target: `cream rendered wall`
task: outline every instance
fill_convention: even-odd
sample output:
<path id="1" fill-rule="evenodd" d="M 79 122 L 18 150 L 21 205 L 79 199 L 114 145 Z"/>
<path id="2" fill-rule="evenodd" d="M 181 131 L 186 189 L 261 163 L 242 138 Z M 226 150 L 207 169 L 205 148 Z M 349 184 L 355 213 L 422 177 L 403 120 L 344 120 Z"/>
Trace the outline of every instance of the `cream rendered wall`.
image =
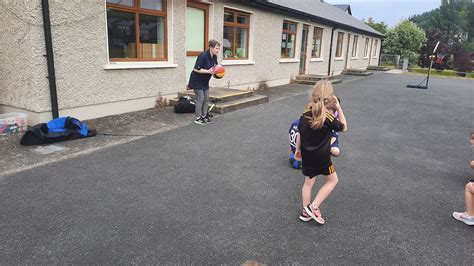
<path id="1" fill-rule="evenodd" d="M 109 64 L 108 59 L 107 31 L 105 7 L 105 0 L 87 0 L 85 1 L 50 1 L 50 11 L 59 109 L 61 115 L 71 115 L 81 119 L 85 119 L 143 109 L 152 108 L 155 100 L 159 95 L 170 96 L 185 88 L 186 83 L 184 74 L 185 60 L 184 27 L 185 9 L 185 0 L 168 0 L 168 62 L 162 63 Z M 51 111 L 46 61 L 44 57 L 44 40 L 40 0 L 31 1 L 14 1 L 9 5 L 10 11 L 0 8 L 0 17 L 14 23 L 12 28 L 0 30 L 0 45 L 8 52 L 3 61 L 9 63 L 0 68 L 7 78 L 1 81 L 1 104 L 5 110 L 25 111 L 30 114 L 29 123 L 51 119 Z M 26 26 L 10 12 L 15 12 L 24 19 L 33 21 L 37 26 Z M 26 30 L 30 32 L 22 42 L 18 41 Z M 14 38 L 5 38 L 10 35 Z"/>
<path id="2" fill-rule="evenodd" d="M 301 46 L 302 24 L 298 23 L 295 58 L 290 60 L 282 60 L 280 55 L 281 51 L 281 39 L 283 20 L 286 19 L 298 22 L 300 20 L 244 5 L 240 5 L 231 1 L 215 1 L 213 18 L 214 22 L 213 36 L 222 43 L 223 27 L 224 7 L 236 9 L 251 13 L 250 40 L 249 52 L 250 58 L 244 62 L 236 60 L 230 61 L 226 60 L 222 60 L 222 52 L 219 56 L 219 62 L 225 66 L 226 70 L 226 74 L 224 78 L 220 80 L 212 79 L 210 85 L 217 87 L 227 87 L 241 89 L 251 89 L 256 87 L 260 81 L 264 81 L 271 86 L 290 83 L 290 78 L 298 75 L 300 50 Z"/>
<path id="3" fill-rule="evenodd" d="M 333 50 L 333 56 L 332 54 L 333 61 L 331 65 L 331 75 L 337 75 L 341 73 L 344 68 L 345 60 L 345 56 L 347 43 L 346 41 L 348 32 L 343 30 L 336 30 L 334 31 Z M 344 33 L 343 44 L 342 50 L 341 57 L 336 57 L 337 37 L 339 32 L 340 32 Z"/>
<path id="4" fill-rule="evenodd" d="M 171 95 L 185 88 L 184 66 L 185 66 L 184 28 L 185 6 L 182 0 L 168 0 L 168 21 L 167 25 L 168 39 L 168 62 L 158 63 L 109 63 L 108 54 L 106 16 L 105 9 L 105 1 L 92 1 L 86 6 L 81 1 L 61 2 L 52 5 L 52 14 L 67 22 L 76 14 L 99 14 L 96 18 L 86 20 L 81 23 L 72 23 L 70 27 L 57 27 L 53 32 L 56 56 L 56 61 L 59 107 L 63 109 L 82 107 L 92 105 L 116 103 L 118 110 L 124 101 L 136 100 L 137 104 L 128 108 L 136 110 L 152 108 L 154 99 L 160 95 L 164 96 Z M 122 111 L 111 109 L 107 113 L 119 113 Z"/>
<path id="5" fill-rule="evenodd" d="M 309 37 L 310 43 L 308 54 L 309 62 L 307 62 L 307 74 L 327 75 L 329 55 L 330 40 L 331 32 L 332 28 L 328 26 L 320 24 L 310 23 L 311 27 L 310 28 L 310 33 Z M 323 28 L 322 40 L 321 51 L 321 58 L 311 58 L 312 48 L 312 41 L 314 34 L 314 27 Z"/>
<path id="6" fill-rule="evenodd" d="M 170 98 L 186 87 L 185 61 L 185 22 L 186 0 L 168 0 L 168 62 L 156 63 L 110 63 L 108 59 L 107 32 L 105 6 L 105 0 L 83 0 L 81 1 L 50 1 L 50 8 L 59 106 L 61 115 L 70 115 L 82 119 L 86 119 L 148 108 L 152 108 L 156 98 L 160 95 Z M 226 76 L 221 80 L 212 79 L 210 85 L 216 87 L 227 87 L 241 89 L 252 89 L 257 87 L 259 82 L 264 81 L 270 86 L 285 84 L 289 83 L 291 78 L 298 75 L 303 23 L 309 24 L 306 74 L 327 75 L 331 30 L 330 26 L 319 24 L 234 2 L 230 0 L 204 1 L 210 4 L 210 23 L 209 36 L 222 42 L 224 7 L 236 9 L 251 13 L 251 20 L 249 44 L 249 61 L 223 61 L 220 53 L 219 60 L 226 68 Z M 41 8 L 41 0 L 11 1 L 7 9 L 0 5 L 0 19 L 11 27 L 0 27 L 0 48 L 5 52 L 0 54 L 1 63 L 0 67 L 0 112 L 11 111 L 22 111 L 29 114 L 29 124 L 46 121 L 51 118 L 49 87 L 47 76 Z M 280 59 L 282 24 L 284 19 L 298 22 L 297 39 L 294 59 Z M 359 34 L 358 57 L 348 61 L 348 68 L 365 68 L 369 63 L 369 58 L 363 58 L 365 38 L 363 34 L 352 33 L 351 40 L 355 34 Z M 311 46 L 314 25 L 323 28 L 322 55 L 320 59 L 311 58 Z M 336 30 L 334 36 L 331 72 L 338 75 L 343 69 L 346 61 L 335 59 L 337 33 L 341 31 L 345 33 L 342 55 L 344 59 L 347 47 L 347 31 Z M 371 64 L 377 64 L 375 58 L 371 58 Z M 380 39 L 377 50 L 377 57 L 380 50 Z"/>
<path id="7" fill-rule="evenodd" d="M 45 54 L 44 43 L 41 8 L 40 0 L 34 0 L 30 1 L 11 1 L 3 2 L 0 6 L 0 51 L 0 112 L 7 112 L 15 108 L 24 109 L 35 112 L 41 112 L 49 109 L 50 99 L 47 76 L 46 59 L 43 55 Z"/>
<path id="8" fill-rule="evenodd" d="M 366 35 L 356 32 L 335 29 L 334 33 L 331 66 L 331 75 L 338 75 L 344 70 L 345 62 L 345 57 L 347 50 L 347 38 L 348 34 L 351 34 L 347 67 L 349 70 L 350 68 L 365 69 L 369 64 L 369 57 L 364 58 L 364 52 L 365 38 L 374 39 L 373 37 L 367 37 Z M 327 75 L 328 67 L 329 51 L 332 27 L 325 25 L 314 23 L 310 23 L 310 36 L 309 34 L 310 45 L 308 48 L 308 55 L 307 70 L 306 74 Z M 323 28 L 322 47 L 322 53 L 321 58 L 311 58 L 311 44 L 314 32 L 314 27 Z M 338 32 L 344 32 L 342 55 L 340 58 L 335 58 L 337 43 L 337 36 Z M 354 35 L 359 35 L 357 49 L 358 51 L 356 57 L 352 57 L 352 48 Z M 378 65 L 378 58 L 380 51 L 380 39 L 378 39 L 377 55 L 371 58 L 371 65 Z M 369 48 L 370 50 L 370 43 Z"/>
<path id="9" fill-rule="evenodd" d="M 374 39 L 374 43 L 375 41 L 376 40 L 377 40 L 377 45 L 374 44 L 375 54 L 372 54 L 371 56 L 370 65 L 378 65 L 378 60 L 380 55 L 381 45 L 381 41 L 382 40 L 378 39 Z"/>
<path id="10" fill-rule="evenodd" d="M 369 59 L 368 57 L 364 57 L 364 52 L 365 42 L 366 38 L 373 39 L 370 37 L 365 36 L 367 35 L 362 34 L 358 34 L 359 36 L 358 46 L 357 48 L 358 52 L 357 57 L 353 58 L 350 59 L 351 63 L 351 67 L 349 68 L 360 69 L 366 69 L 369 64 Z M 370 42 L 369 44 L 369 50 L 370 48 Z"/>

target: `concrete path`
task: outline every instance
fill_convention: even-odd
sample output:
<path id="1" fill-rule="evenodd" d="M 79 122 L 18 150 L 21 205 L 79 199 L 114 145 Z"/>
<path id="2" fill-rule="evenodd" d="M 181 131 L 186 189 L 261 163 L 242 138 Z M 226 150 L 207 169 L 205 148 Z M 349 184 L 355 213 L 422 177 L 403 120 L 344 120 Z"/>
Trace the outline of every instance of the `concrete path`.
<path id="1" fill-rule="evenodd" d="M 349 121 L 349 132 L 342 135 L 342 155 L 334 161 L 341 181 L 322 208 L 328 224 L 318 227 L 314 222 L 304 223 L 298 220 L 302 179 L 301 172 L 289 168 L 287 157 L 287 131 L 291 120 L 299 116 L 307 97 L 305 92 L 310 86 L 295 86 L 294 96 L 277 98 L 269 103 L 219 116 L 212 125 L 204 126 L 190 124 L 67 160 L 0 177 L 0 264 L 167 264 L 238 264 L 251 259 L 270 264 L 296 263 L 301 264 L 471 264 L 474 257 L 472 246 L 474 229 L 452 219 L 451 212 L 463 210 L 463 186 L 472 173 L 468 166 L 472 156 L 469 139 L 472 128 L 472 81 L 433 78 L 429 90 L 408 89 L 404 86 L 418 81 L 421 77 L 389 74 L 377 74 L 366 78 L 354 79 L 336 86 L 336 93 L 341 99 Z M 268 92 L 278 95 L 277 89 Z"/>

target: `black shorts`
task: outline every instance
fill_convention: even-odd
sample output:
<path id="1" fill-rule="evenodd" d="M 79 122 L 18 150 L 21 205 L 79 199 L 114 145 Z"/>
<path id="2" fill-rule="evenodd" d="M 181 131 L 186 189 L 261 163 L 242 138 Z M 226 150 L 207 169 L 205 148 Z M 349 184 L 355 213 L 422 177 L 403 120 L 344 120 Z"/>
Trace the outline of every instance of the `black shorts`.
<path id="1" fill-rule="evenodd" d="M 302 169 L 303 174 L 304 176 L 308 176 L 310 178 L 314 178 L 314 177 L 319 175 L 323 175 L 327 176 L 332 174 L 336 172 L 334 165 L 331 163 L 329 166 L 329 167 L 319 169 L 315 168 L 311 168 L 303 166 Z"/>

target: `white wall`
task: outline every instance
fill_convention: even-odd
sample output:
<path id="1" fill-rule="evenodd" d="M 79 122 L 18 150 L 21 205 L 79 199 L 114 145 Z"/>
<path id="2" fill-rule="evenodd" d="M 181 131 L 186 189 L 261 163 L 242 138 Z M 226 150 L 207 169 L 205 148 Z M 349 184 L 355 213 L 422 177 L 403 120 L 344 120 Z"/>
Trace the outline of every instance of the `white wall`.
<path id="1" fill-rule="evenodd" d="M 153 107 L 154 101 L 159 95 L 171 97 L 186 87 L 185 59 L 185 21 L 186 5 L 184 0 L 169 0 L 168 11 L 168 62 L 154 63 L 116 64 L 110 63 L 108 59 L 107 30 L 105 8 L 105 1 L 50 1 L 50 7 L 58 99 L 60 115 L 69 115 L 84 119 L 144 109 Z M 222 80 L 211 80 L 211 86 L 244 89 L 254 89 L 263 81 L 272 86 L 286 84 L 299 73 L 299 65 L 303 24 L 309 24 L 306 74 L 327 75 L 331 32 L 332 28 L 328 26 L 250 6 L 238 4 L 230 0 L 210 1 L 210 37 L 223 42 L 223 19 L 224 7 L 242 10 L 251 14 L 249 60 L 243 61 L 223 61 L 221 53 L 219 60 L 226 68 L 226 75 Z M 0 67 L 0 112 L 15 111 L 23 111 L 28 113 L 30 123 L 49 120 L 51 116 L 51 109 L 45 52 L 40 0 L 10 2 L 8 11 L 0 7 L 0 23 L 11 25 L 0 29 L 0 59 L 2 63 Z M 369 64 L 369 57 L 363 58 L 365 38 L 373 38 L 362 34 L 341 30 L 335 30 L 332 53 L 331 73 L 338 74 L 344 69 L 347 44 L 347 34 L 351 32 L 351 42 L 355 33 L 359 35 L 358 56 L 352 59 L 349 53 L 348 68 L 366 68 Z M 298 23 L 295 57 L 291 59 L 281 59 L 281 44 L 282 26 L 284 18 Z M 314 26 L 323 28 L 322 55 L 320 59 L 311 58 L 313 31 Z M 344 32 L 342 58 L 335 58 L 338 31 Z M 376 56 L 370 58 L 370 65 L 377 65 L 380 46 L 379 39 Z"/>

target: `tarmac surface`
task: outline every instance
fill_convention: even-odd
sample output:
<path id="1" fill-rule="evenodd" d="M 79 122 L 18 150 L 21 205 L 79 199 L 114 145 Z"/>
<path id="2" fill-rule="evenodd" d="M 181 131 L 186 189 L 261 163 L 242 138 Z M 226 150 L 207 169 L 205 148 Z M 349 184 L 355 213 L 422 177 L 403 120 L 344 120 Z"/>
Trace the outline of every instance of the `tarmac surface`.
<path id="1" fill-rule="evenodd" d="M 213 124 L 204 126 L 191 123 L 192 115 L 178 116 L 168 108 L 138 112 L 91 121 L 99 132 L 121 133 L 136 136 L 104 136 L 55 144 L 63 149 L 41 156 L 33 148 L 19 147 L 14 136 L 2 137 L 2 153 L 0 160 L 0 264 L 240 264 L 250 259 L 269 264 L 432 264 L 471 265 L 474 258 L 474 229 L 453 219 L 450 213 L 464 210 L 464 185 L 473 174 L 468 165 L 473 158 L 469 140 L 473 124 L 473 81 L 468 79 L 431 78 L 429 90 L 405 88 L 406 84 L 417 84 L 423 76 L 378 73 L 368 77 L 345 77 L 343 83 L 334 86 L 347 117 L 349 130 L 341 136 L 341 156 L 333 160 L 340 180 L 335 190 L 320 208 L 327 222 L 321 227 L 312 222 L 300 222 L 302 174 L 288 165 L 288 129 L 292 120 L 299 117 L 307 100 L 307 91 L 311 86 L 287 85 L 260 92 L 269 95 L 271 102 L 215 117 Z"/>

